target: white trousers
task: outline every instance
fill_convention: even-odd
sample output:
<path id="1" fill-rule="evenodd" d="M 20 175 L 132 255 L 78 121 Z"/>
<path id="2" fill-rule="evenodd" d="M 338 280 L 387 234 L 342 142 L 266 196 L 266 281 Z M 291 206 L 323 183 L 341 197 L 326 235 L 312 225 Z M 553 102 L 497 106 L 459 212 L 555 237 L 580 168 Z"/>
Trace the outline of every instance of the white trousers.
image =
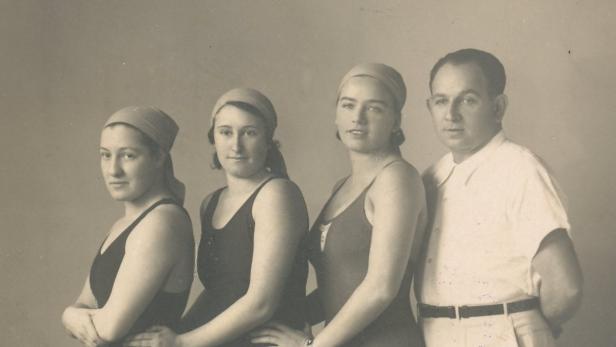
<path id="1" fill-rule="evenodd" d="M 439 318 L 424 318 L 420 319 L 427 347 L 555 347 L 556 345 L 550 329 L 542 315 L 536 309 L 512 314 L 459 319 Z"/>

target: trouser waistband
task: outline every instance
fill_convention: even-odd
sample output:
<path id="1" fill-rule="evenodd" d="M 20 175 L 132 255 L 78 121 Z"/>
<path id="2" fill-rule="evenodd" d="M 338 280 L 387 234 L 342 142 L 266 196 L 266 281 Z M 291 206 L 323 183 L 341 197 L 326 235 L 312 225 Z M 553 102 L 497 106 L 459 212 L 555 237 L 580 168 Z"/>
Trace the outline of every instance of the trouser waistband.
<path id="1" fill-rule="evenodd" d="M 445 318 L 456 319 L 495 315 L 508 314 L 519 312 L 532 310 L 540 307 L 539 298 L 535 297 L 513 302 L 496 304 L 482 305 L 445 306 L 437 306 L 420 303 L 418 303 L 418 312 L 420 317 L 425 318 Z"/>

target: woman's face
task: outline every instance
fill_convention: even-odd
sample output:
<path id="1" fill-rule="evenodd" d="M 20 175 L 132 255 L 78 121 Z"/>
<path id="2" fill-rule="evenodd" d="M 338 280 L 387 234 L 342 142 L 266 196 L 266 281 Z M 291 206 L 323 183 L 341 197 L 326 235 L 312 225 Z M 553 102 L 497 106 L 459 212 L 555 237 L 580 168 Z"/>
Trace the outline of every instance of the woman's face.
<path id="1" fill-rule="evenodd" d="M 336 123 L 339 135 L 341 140 L 349 150 L 364 153 L 374 153 L 392 150 L 391 138 L 392 133 L 398 126 L 399 115 L 396 114 L 394 99 L 384 85 L 373 77 L 352 77 L 342 88 L 338 99 L 336 115 Z"/>
<path id="2" fill-rule="evenodd" d="M 227 105 L 222 107 L 215 118 L 214 133 L 214 143 L 217 155 L 223 169 L 230 175 L 241 178 L 248 178 L 265 170 L 265 163 L 268 150 L 267 131 L 263 120 L 259 117 L 232 105 Z"/>
<path id="3" fill-rule="evenodd" d="M 104 180 L 108 190 L 113 199 L 120 201 L 134 201 L 144 196 L 153 186 L 162 167 L 160 156 L 152 151 L 144 142 L 143 135 L 133 127 L 121 124 L 116 124 L 104 128 L 101 134 L 100 149 L 101 168 Z"/>

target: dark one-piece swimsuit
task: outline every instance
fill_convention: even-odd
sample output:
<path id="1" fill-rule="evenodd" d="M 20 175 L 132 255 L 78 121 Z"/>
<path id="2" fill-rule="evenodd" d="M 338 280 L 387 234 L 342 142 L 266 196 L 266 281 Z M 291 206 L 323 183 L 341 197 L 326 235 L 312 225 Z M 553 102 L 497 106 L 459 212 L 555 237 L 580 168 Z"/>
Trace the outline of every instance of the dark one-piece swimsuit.
<path id="1" fill-rule="evenodd" d="M 252 210 L 255 199 L 262 187 L 274 177 L 261 184 L 243 204 L 223 228 L 217 229 L 212 226 L 212 218 L 223 188 L 214 192 L 207 206 L 203 206 L 201 214 L 202 233 L 198 251 L 197 264 L 199 277 L 206 292 L 206 298 L 198 322 L 186 322 L 194 327 L 207 323 L 228 308 L 246 293 L 249 285 L 254 243 L 254 233 L 255 227 Z M 272 319 L 287 325 L 295 329 L 302 329 L 305 321 L 305 290 L 308 268 L 307 260 L 303 247 L 300 247 L 297 252 L 291 272 L 288 278 L 277 310 Z M 221 346 L 228 347 L 238 347 L 257 346 L 250 343 L 247 336 L 243 336 Z"/>
<path id="2" fill-rule="evenodd" d="M 109 245 L 105 251 L 101 254 L 102 244 L 92 264 L 90 272 L 90 286 L 99 308 L 104 306 L 109 298 L 119 269 L 124 257 L 126 241 L 132 231 L 146 215 L 159 205 L 166 204 L 174 204 L 185 210 L 172 199 L 162 199 L 153 204 L 140 215 Z M 127 335 L 131 335 L 142 332 L 154 325 L 163 325 L 175 329 L 184 310 L 186 305 L 190 288 L 180 292 L 166 292 L 161 288 L 132 326 Z M 107 345 L 111 347 L 121 347 L 124 338 Z"/>

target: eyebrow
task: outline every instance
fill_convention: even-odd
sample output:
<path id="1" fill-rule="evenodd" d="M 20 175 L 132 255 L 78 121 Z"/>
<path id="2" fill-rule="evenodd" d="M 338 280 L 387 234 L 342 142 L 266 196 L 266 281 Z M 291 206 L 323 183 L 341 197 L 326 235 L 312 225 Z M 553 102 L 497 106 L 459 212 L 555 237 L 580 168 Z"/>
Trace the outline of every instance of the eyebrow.
<path id="1" fill-rule="evenodd" d="M 466 89 L 457 94 L 458 95 L 471 94 L 481 95 L 479 92 L 471 88 L 467 89 Z M 432 94 L 431 98 L 438 97 L 447 97 L 448 95 L 441 93 L 437 93 L 433 95 Z"/>
<path id="2" fill-rule="evenodd" d="M 137 147 L 133 147 L 125 146 L 127 147 L 122 147 L 117 150 L 121 151 L 128 150 L 138 151 L 141 150 Z M 100 145 L 99 150 L 111 151 L 110 149 L 101 146 Z"/>
<path id="3" fill-rule="evenodd" d="M 369 99 L 365 101 L 369 103 L 378 103 L 386 106 L 388 105 L 386 101 L 379 99 Z M 340 101 L 346 100 L 349 101 L 357 102 L 358 100 L 354 98 L 344 96 L 340 98 Z"/>
<path id="4" fill-rule="evenodd" d="M 239 128 L 241 129 L 252 128 L 257 129 L 260 127 L 257 125 L 246 125 Z M 227 125 L 223 124 L 221 125 L 217 125 L 216 127 L 217 129 L 222 128 L 233 128 L 233 126 L 231 125 Z"/>
<path id="5" fill-rule="evenodd" d="M 478 95 L 482 95 L 479 92 L 471 88 L 469 89 L 463 90 L 460 94 L 460 95 L 464 94 L 468 94 L 470 93 Z"/>

